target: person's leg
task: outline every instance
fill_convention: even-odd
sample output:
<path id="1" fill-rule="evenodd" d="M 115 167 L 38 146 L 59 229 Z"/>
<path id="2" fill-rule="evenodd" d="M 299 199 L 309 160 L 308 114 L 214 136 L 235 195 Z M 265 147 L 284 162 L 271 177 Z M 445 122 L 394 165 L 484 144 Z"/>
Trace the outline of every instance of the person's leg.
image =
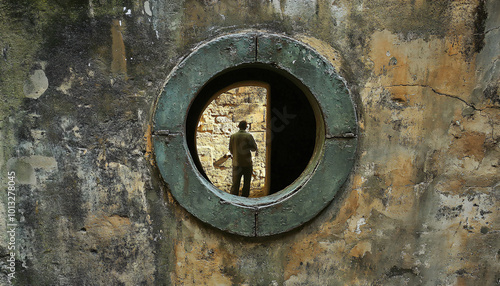
<path id="1" fill-rule="evenodd" d="M 249 197 L 250 189 L 251 178 L 253 170 L 252 166 L 248 167 L 241 168 L 243 169 L 243 175 L 244 183 L 242 191 L 242 196 L 245 197 Z"/>
<path id="2" fill-rule="evenodd" d="M 241 167 L 235 166 L 233 166 L 232 178 L 233 178 L 232 186 L 230 192 L 231 194 L 235 195 L 239 195 L 239 193 L 241 177 L 243 174 Z"/>

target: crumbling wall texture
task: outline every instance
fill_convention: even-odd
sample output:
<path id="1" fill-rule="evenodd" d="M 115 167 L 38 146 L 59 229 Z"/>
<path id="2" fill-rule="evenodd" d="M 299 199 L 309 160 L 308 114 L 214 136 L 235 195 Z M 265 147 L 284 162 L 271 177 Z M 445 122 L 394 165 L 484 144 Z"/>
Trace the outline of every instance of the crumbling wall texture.
<path id="1" fill-rule="evenodd" d="M 0 0 L 0 146 L 2 182 L 7 181 L 7 172 L 16 171 L 17 216 L 16 283 L 20 285 L 496 285 L 500 279 L 499 191 L 500 123 L 499 77 L 500 2 L 496 0 L 441 1 L 363 0 L 254 0 L 74 0 L 70 1 Z M 334 202 L 312 221 L 289 233 L 267 238 L 254 239 L 225 234 L 202 223 L 177 204 L 162 181 L 155 166 L 149 130 L 154 103 L 171 69 L 197 45 L 221 34 L 259 30 L 288 35 L 308 44 L 331 61 L 345 80 L 357 107 L 360 139 L 356 168 Z M 0 284 L 7 284 L 7 184 L 3 183 L 0 195 Z"/>

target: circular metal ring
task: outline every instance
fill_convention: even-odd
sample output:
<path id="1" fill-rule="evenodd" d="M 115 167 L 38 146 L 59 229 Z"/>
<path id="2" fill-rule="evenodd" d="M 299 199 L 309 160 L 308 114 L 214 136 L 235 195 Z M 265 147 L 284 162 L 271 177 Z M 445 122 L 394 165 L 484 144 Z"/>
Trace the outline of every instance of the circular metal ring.
<path id="1" fill-rule="evenodd" d="M 158 99 L 154 115 L 153 132 L 154 151 L 159 170 L 170 191 L 179 204 L 200 220 L 224 231 L 245 236 L 267 236 L 282 233 L 297 227 L 313 218 L 333 200 L 336 194 L 349 175 L 354 164 L 357 141 L 357 126 L 355 109 L 346 86 L 334 69 L 331 63 L 310 47 L 301 42 L 285 36 L 265 33 L 243 33 L 219 37 L 198 47 L 171 72 L 163 90 Z M 195 166 L 186 141 L 186 118 L 191 104 L 205 84 L 221 73 L 239 66 L 252 64 L 264 66 L 282 71 L 307 88 L 309 94 L 312 98 L 314 111 L 319 120 L 319 136 L 313 156 L 307 168 L 297 180 L 285 189 L 275 194 L 259 198 L 245 198 L 231 195 L 216 188 L 202 176 Z"/>

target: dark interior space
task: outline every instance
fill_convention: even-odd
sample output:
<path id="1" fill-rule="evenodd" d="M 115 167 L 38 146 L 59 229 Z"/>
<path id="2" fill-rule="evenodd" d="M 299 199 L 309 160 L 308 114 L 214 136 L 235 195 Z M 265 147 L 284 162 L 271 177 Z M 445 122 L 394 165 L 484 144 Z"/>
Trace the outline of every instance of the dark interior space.
<path id="1" fill-rule="evenodd" d="M 196 129 L 201 114 L 212 98 L 217 92 L 235 83 L 243 81 L 261 81 L 270 85 L 270 116 L 266 119 L 271 121 L 270 125 L 271 131 L 269 140 L 271 139 L 271 147 L 270 194 L 278 192 L 286 187 L 299 177 L 309 163 L 314 151 L 316 136 L 316 121 L 313 109 L 308 99 L 300 87 L 298 81 L 283 71 L 262 65 L 249 65 L 227 70 L 216 76 L 203 87 L 192 103 L 187 115 L 186 128 L 187 143 L 192 157 L 198 169 L 203 175 L 208 180 L 199 160 L 195 143 Z"/>

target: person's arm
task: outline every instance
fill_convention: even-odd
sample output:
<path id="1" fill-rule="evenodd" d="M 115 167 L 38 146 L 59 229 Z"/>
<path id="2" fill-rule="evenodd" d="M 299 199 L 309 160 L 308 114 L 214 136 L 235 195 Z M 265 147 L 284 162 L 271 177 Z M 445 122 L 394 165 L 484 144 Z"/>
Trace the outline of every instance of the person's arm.
<path id="1" fill-rule="evenodd" d="M 250 149 L 252 151 L 256 151 L 258 150 L 256 142 L 253 136 L 250 136 L 251 140 Z"/>

